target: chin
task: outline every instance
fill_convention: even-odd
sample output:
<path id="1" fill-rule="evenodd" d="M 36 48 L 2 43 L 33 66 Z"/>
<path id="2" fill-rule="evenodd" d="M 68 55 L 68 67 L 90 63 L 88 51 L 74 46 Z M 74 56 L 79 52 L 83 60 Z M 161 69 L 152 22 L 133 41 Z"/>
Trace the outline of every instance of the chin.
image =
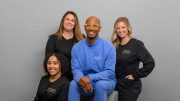
<path id="1" fill-rule="evenodd" d="M 56 75 L 56 73 L 50 73 L 51 77 L 52 76 Z"/>
<path id="2" fill-rule="evenodd" d="M 91 37 L 87 36 L 88 39 L 92 39 L 90 40 L 96 39 L 96 37 Z"/>
<path id="3" fill-rule="evenodd" d="M 122 35 L 121 37 L 120 35 L 120 38 L 124 38 L 125 36 L 126 35 Z"/>
<path id="4" fill-rule="evenodd" d="M 50 73 L 51 76 L 54 76 L 55 74 Z"/>

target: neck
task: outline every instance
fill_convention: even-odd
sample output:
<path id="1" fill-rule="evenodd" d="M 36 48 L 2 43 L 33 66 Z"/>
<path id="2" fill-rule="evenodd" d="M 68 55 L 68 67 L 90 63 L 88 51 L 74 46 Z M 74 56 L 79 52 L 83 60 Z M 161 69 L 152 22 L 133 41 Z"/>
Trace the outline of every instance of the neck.
<path id="1" fill-rule="evenodd" d="M 93 43 L 94 45 L 95 41 L 99 38 L 97 37 L 93 39 L 87 38 L 87 42 L 92 45 Z"/>
<path id="2" fill-rule="evenodd" d="M 71 39 L 74 35 L 73 31 L 63 31 L 63 34 L 62 34 L 65 39 Z"/>
<path id="3" fill-rule="evenodd" d="M 125 36 L 127 37 L 122 38 L 121 43 L 121 45 L 124 45 L 128 43 L 131 38 L 130 36 Z"/>
<path id="4" fill-rule="evenodd" d="M 51 75 L 49 79 L 50 82 L 54 82 L 55 81 L 60 77 L 61 77 L 62 74 L 59 72 L 59 73 L 55 75 Z"/>

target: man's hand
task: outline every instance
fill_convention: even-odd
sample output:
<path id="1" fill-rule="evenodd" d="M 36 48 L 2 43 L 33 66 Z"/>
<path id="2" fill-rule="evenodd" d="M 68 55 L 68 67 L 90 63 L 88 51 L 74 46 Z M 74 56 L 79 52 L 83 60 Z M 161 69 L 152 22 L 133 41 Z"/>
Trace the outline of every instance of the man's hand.
<path id="1" fill-rule="evenodd" d="M 89 77 L 85 76 L 81 78 L 78 83 L 82 86 L 80 87 L 84 87 L 85 85 L 90 83 L 90 81 Z"/>
<path id="2" fill-rule="evenodd" d="M 89 78 L 90 77 L 85 76 L 81 78 L 78 83 L 79 83 L 81 87 L 86 93 L 90 93 L 93 92 L 93 88 L 91 84 L 91 82 Z"/>
<path id="3" fill-rule="evenodd" d="M 90 84 L 86 84 L 83 89 L 86 93 L 92 93 L 93 92 L 93 88 L 91 84 L 89 83 Z"/>

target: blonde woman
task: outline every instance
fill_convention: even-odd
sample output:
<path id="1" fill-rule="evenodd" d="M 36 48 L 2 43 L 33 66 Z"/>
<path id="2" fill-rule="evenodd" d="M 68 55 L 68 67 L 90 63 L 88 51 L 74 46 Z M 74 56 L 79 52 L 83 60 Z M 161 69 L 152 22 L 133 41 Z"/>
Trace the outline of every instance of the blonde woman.
<path id="1" fill-rule="evenodd" d="M 154 59 L 145 47 L 142 41 L 136 39 L 132 37 L 132 28 L 128 19 L 129 18 L 123 17 L 121 17 L 117 19 L 114 25 L 114 29 L 111 40 L 113 44 L 116 48 L 116 55 L 117 53 L 116 60 L 116 70 L 115 70 L 117 82 L 116 87 L 116 89 L 119 93 L 119 101 L 137 101 L 139 95 L 141 91 L 142 84 L 141 83 L 141 78 L 143 78 L 149 75 L 152 71 L 155 65 Z M 139 68 L 139 65 L 141 61 L 143 63 L 143 67 Z"/>

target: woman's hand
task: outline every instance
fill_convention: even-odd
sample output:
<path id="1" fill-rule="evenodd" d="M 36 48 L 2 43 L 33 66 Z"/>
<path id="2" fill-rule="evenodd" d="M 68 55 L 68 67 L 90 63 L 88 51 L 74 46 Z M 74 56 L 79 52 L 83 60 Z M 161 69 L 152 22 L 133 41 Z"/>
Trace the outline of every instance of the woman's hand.
<path id="1" fill-rule="evenodd" d="M 134 80 L 133 76 L 131 75 L 127 75 L 125 78 L 129 80 Z"/>

